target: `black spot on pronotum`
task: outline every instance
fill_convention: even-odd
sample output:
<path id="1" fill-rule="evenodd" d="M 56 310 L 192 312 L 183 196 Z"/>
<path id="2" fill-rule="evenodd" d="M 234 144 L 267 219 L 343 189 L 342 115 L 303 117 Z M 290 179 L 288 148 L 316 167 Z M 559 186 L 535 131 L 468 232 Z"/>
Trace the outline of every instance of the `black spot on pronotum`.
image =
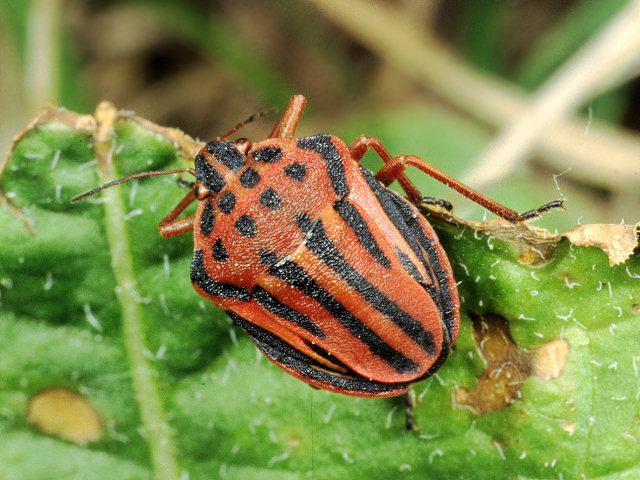
<path id="1" fill-rule="evenodd" d="M 235 173 L 239 171 L 244 166 L 245 161 L 240 151 L 230 142 L 223 142 L 215 141 L 207 144 L 206 149 L 230 170 Z"/>
<path id="2" fill-rule="evenodd" d="M 291 178 L 299 182 L 304 181 L 307 173 L 307 167 L 300 163 L 295 162 L 288 165 L 284 168 L 284 173 Z"/>
<path id="3" fill-rule="evenodd" d="M 255 161 L 260 161 L 268 163 L 273 163 L 279 160 L 282 156 L 282 151 L 278 148 L 274 146 L 268 146 L 253 152 L 253 157 Z"/>
<path id="4" fill-rule="evenodd" d="M 192 261 L 190 274 L 192 283 L 200 287 L 205 293 L 222 298 L 230 298 L 245 301 L 250 301 L 252 297 L 246 288 L 227 283 L 218 282 L 213 279 L 207 274 L 203 259 L 203 253 L 201 249 L 197 249 L 194 253 Z"/>
<path id="5" fill-rule="evenodd" d="M 256 171 L 250 168 L 243 172 L 240 176 L 240 182 L 243 187 L 247 188 L 251 188 L 255 187 L 261 178 L 260 174 Z"/>
<path id="6" fill-rule="evenodd" d="M 224 187 L 226 183 L 224 179 L 207 161 L 203 155 L 199 155 L 195 157 L 196 179 L 208 190 L 214 193 L 219 193 Z"/>
<path id="7" fill-rule="evenodd" d="M 326 134 L 317 135 L 303 138 L 298 141 L 298 147 L 302 149 L 316 151 L 326 163 L 328 174 L 335 192 L 339 197 L 343 197 L 349 195 L 349 190 L 343 161 L 333 143 L 330 135 Z"/>
<path id="8" fill-rule="evenodd" d="M 210 236 L 215 224 L 214 212 L 211 200 L 206 200 L 202 213 L 200 221 L 200 229 L 202 234 L 206 237 Z"/>
<path id="9" fill-rule="evenodd" d="M 223 214 L 228 214 L 232 212 L 235 206 L 236 202 L 235 196 L 231 191 L 226 191 L 219 200 L 218 203 Z"/>
<path id="10" fill-rule="evenodd" d="M 221 239 L 217 239 L 214 244 L 212 248 L 212 254 L 214 259 L 221 262 L 227 261 L 229 257 L 225 247 Z"/>
<path id="11" fill-rule="evenodd" d="M 281 199 L 279 195 L 275 191 L 275 190 L 271 188 L 266 188 L 263 192 L 260 197 L 259 201 L 261 205 L 267 208 L 275 210 L 279 207 L 281 203 Z"/>
<path id="12" fill-rule="evenodd" d="M 242 235 L 247 237 L 251 237 L 255 235 L 257 229 L 254 221 L 251 216 L 245 214 L 238 218 L 234 225 L 237 231 Z"/>

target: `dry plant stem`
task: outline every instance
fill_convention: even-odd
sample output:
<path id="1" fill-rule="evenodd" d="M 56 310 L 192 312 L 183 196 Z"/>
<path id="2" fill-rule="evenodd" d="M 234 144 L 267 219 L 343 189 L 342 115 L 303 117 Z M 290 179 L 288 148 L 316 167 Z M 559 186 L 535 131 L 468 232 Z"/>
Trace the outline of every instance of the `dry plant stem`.
<path id="1" fill-rule="evenodd" d="M 30 4 L 28 19 L 27 45 L 25 75 L 25 94 L 31 114 L 35 114 L 47 103 L 58 104 L 59 80 L 59 67 L 60 23 L 63 3 L 59 0 L 35 0 Z"/>
<path id="2" fill-rule="evenodd" d="M 640 0 L 633 0 L 609 22 L 595 38 L 587 44 L 559 69 L 538 91 L 531 99 L 529 106 L 523 111 L 517 121 L 503 130 L 483 154 L 473 169 L 462 180 L 473 184 L 480 189 L 499 180 L 512 171 L 531 154 L 536 144 L 544 140 L 544 135 L 562 119 L 569 117 L 581 106 L 601 91 L 614 84 L 622 77 L 627 75 L 629 70 L 640 65 Z"/>
<path id="3" fill-rule="evenodd" d="M 527 106 L 525 94 L 515 86 L 501 79 L 481 72 L 462 62 L 435 37 L 394 8 L 386 6 L 382 3 L 359 0 L 307 0 L 332 21 L 346 30 L 360 42 L 382 57 L 400 75 L 406 75 L 440 95 L 461 110 L 492 126 L 500 128 L 517 120 Z M 636 183 L 639 174 L 640 138 L 620 130 L 608 130 L 594 123 L 588 127 L 589 135 L 584 135 L 589 122 L 575 119 L 561 121 L 548 133 L 543 141 L 535 145 L 536 152 L 548 157 L 556 168 L 563 169 L 575 163 L 572 173 L 575 177 L 588 180 L 599 186 L 618 189 Z M 602 158 L 607 158 L 608 169 L 602 169 Z"/>

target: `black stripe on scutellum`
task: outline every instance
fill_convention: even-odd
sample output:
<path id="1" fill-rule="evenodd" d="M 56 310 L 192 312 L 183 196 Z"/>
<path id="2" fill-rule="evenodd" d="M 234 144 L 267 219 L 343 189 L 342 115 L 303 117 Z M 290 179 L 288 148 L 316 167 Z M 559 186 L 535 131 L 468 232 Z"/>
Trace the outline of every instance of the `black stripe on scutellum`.
<path id="1" fill-rule="evenodd" d="M 250 301 L 251 297 L 250 293 L 246 288 L 227 283 L 218 282 L 211 278 L 207 273 L 204 265 L 202 249 L 198 249 L 194 253 L 192 261 L 190 274 L 192 283 L 200 287 L 205 293 L 222 298 L 228 298 L 246 301 Z"/>
<path id="2" fill-rule="evenodd" d="M 267 273 L 284 281 L 315 300 L 349 331 L 352 335 L 362 341 L 370 350 L 374 354 L 386 361 L 400 374 L 417 370 L 419 366 L 403 354 L 390 346 L 383 340 L 365 323 L 350 312 L 319 284 L 300 266 L 292 261 L 288 260 L 279 262 L 270 268 Z"/>
<path id="3" fill-rule="evenodd" d="M 255 286 L 252 290 L 252 295 L 256 302 L 268 311 L 275 315 L 300 326 L 317 337 L 324 338 L 325 336 L 321 329 L 306 315 L 296 310 L 278 299 L 260 286 Z"/>
<path id="4" fill-rule="evenodd" d="M 236 173 L 244 166 L 245 162 L 243 155 L 241 153 L 232 143 L 228 142 L 213 141 L 206 145 L 207 150 L 229 169 L 233 172 Z"/>
<path id="5" fill-rule="evenodd" d="M 261 264 L 270 266 L 276 263 L 278 260 L 276 253 L 268 251 L 262 250 L 260 250 L 259 253 Z"/>
<path id="6" fill-rule="evenodd" d="M 331 182 L 335 192 L 340 198 L 349 195 L 349 190 L 343 161 L 331 140 L 331 136 L 327 134 L 322 134 L 300 139 L 297 144 L 299 148 L 307 150 L 313 150 L 317 152 L 325 162 L 327 166 L 327 170 Z"/>
<path id="7" fill-rule="evenodd" d="M 333 372 L 310 357 L 302 353 L 283 340 L 266 330 L 248 321 L 231 311 L 226 311 L 227 315 L 231 318 L 234 323 L 244 329 L 266 356 L 274 361 L 295 371 L 310 382 L 322 383 L 347 394 L 357 394 L 362 391 L 371 394 L 376 394 L 397 392 L 401 393 L 407 389 L 410 383 L 380 383 L 361 376 L 350 370 L 346 372 Z M 341 364 L 333 360 L 337 365 Z"/>
<path id="8" fill-rule="evenodd" d="M 195 157 L 196 179 L 208 190 L 214 193 L 219 193 L 224 187 L 226 183 L 224 179 L 207 161 L 203 155 L 199 155 Z"/>
<path id="9" fill-rule="evenodd" d="M 361 275 L 352 265 L 347 262 L 327 235 L 321 221 L 316 221 L 312 230 L 307 236 L 305 244 L 308 249 L 315 254 L 353 288 L 373 307 L 385 316 L 425 350 L 431 357 L 438 353 L 431 333 L 425 329 L 419 321 L 401 309 L 399 305 L 393 301 Z"/>
<path id="10" fill-rule="evenodd" d="M 398 259 L 405 270 L 413 279 L 422 284 L 426 283 L 424 279 L 420 273 L 418 268 L 404 252 L 398 247 L 394 246 L 394 250 Z"/>
<path id="11" fill-rule="evenodd" d="M 437 284 L 437 289 L 432 285 L 423 285 L 440 311 L 450 339 L 453 332 L 454 313 L 447 274 L 441 267 L 436 251 L 433 247 L 433 242 L 426 237 L 414 212 L 406 200 L 380 184 L 375 178 L 371 172 L 360 166 L 360 171 L 377 198 L 383 210 L 426 269 L 430 273 L 433 282 Z M 422 253 L 426 251 L 427 259 Z"/>
<path id="12" fill-rule="evenodd" d="M 215 225 L 215 220 L 213 207 L 210 199 L 206 199 L 205 202 L 200 221 L 200 228 L 201 232 L 205 237 L 209 237 L 211 234 Z"/>
<path id="13" fill-rule="evenodd" d="M 366 221 L 362 216 L 354 205 L 345 198 L 334 202 L 333 207 L 340 217 L 344 220 L 354 233 L 359 242 L 378 263 L 387 269 L 391 269 L 391 263 L 382 250 L 379 245 L 368 226 Z"/>

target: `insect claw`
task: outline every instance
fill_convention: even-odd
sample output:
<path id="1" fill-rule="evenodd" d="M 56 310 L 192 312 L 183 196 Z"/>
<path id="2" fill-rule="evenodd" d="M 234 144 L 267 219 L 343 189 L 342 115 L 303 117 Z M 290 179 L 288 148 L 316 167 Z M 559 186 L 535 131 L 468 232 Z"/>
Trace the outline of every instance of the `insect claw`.
<path id="1" fill-rule="evenodd" d="M 519 215 L 518 221 L 524 221 L 536 218 L 540 216 L 540 214 L 545 212 L 554 208 L 560 208 L 564 211 L 564 202 L 561 200 L 557 200 L 545 204 L 541 206 L 536 209 L 525 212 Z"/>
<path id="2" fill-rule="evenodd" d="M 449 202 L 445 200 L 432 197 L 422 197 L 421 199 L 421 203 L 423 204 L 434 205 L 438 206 L 450 212 L 451 211 L 453 210 L 453 205 Z"/>

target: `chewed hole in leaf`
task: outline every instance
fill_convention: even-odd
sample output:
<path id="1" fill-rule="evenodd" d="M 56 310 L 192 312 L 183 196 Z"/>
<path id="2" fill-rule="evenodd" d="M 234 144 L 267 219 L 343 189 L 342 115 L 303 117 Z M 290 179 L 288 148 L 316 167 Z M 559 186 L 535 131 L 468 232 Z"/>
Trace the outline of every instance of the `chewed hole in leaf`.
<path id="1" fill-rule="evenodd" d="M 560 377 L 568 355 L 568 345 L 566 341 L 557 339 L 546 343 L 535 351 L 518 347 L 511 337 L 508 323 L 505 318 L 495 315 L 487 315 L 480 317 L 473 317 L 473 333 L 475 342 L 487 366 L 473 389 L 459 388 L 455 391 L 454 398 L 457 405 L 468 407 L 477 414 L 489 413 L 508 406 L 519 398 L 521 386 L 528 376 L 534 374 L 545 380 L 550 380 Z"/>

